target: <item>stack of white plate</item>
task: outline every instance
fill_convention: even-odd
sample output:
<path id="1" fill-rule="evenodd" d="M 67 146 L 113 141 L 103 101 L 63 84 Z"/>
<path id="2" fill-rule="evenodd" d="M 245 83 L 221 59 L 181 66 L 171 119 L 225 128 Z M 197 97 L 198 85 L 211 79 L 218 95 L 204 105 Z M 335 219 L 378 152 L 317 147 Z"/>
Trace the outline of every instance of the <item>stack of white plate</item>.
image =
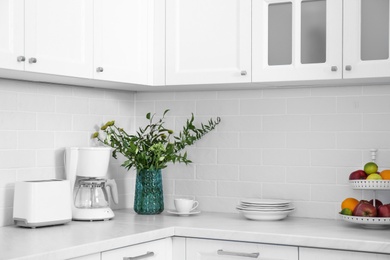
<path id="1" fill-rule="evenodd" d="M 245 217 L 249 219 L 256 220 L 278 220 L 286 218 L 288 214 L 295 210 L 293 206 L 292 207 L 291 201 L 285 200 L 267 199 L 249 198 L 241 199 L 240 204 L 236 207 L 239 212 Z"/>

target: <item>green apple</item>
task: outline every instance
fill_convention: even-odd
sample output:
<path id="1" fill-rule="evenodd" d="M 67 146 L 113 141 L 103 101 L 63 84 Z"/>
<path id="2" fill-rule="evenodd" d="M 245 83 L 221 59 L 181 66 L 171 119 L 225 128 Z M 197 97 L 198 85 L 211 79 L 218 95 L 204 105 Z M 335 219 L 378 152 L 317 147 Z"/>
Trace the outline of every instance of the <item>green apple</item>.
<path id="1" fill-rule="evenodd" d="M 364 167 L 364 171 L 368 174 L 370 174 L 377 173 L 378 169 L 378 165 L 374 162 L 369 162 L 365 164 Z"/>

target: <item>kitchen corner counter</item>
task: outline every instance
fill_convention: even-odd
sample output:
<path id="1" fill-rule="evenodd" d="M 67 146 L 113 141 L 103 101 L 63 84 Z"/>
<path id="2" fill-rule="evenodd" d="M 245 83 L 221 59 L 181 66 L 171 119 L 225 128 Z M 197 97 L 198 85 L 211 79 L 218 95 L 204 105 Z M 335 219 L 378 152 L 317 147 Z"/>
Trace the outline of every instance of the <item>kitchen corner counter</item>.
<path id="1" fill-rule="evenodd" d="M 198 215 L 183 217 L 168 214 L 152 215 L 148 216 L 135 214 L 132 210 L 120 210 L 115 212 L 116 216 L 112 221 L 80 222 L 73 221 L 64 225 L 32 229 L 10 226 L 0 228 L 0 259 L 66 259 L 113 249 L 163 238 L 174 236 L 254 242 L 310 247 L 348 250 L 390 254 L 390 229 L 377 230 L 365 229 L 360 226 L 338 220 L 331 220 L 300 218 L 294 218 L 290 217 L 281 221 L 248 221 L 238 214 L 210 213 L 203 212 Z"/>

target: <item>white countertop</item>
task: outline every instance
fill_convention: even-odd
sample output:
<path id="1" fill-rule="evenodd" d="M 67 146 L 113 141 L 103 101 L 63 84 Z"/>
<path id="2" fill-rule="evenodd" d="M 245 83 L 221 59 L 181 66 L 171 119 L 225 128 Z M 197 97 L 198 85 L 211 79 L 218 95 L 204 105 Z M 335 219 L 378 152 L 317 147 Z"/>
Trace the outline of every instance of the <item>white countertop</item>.
<path id="1" fill-rule="evenodd" d="M 135 214 L 132 210 L 115 211 L 116 217 L 111 221 L 83 222 L 73 221 L 64 225 L 32 229 L 10 226 L 0 228 L 0 259 L 63 259 L 75 257 L 158 239 L 174 236 L 217 239 L 278 244 L 298 246 L 327 248 L 382 253 L 390 253 L 390 229 L 375 230 L 371 229 L 365 229 L 360 226 L 339 220 L 328 220 L 290 217 L 281 221 L 256 221 L 246 220 L 240 214 L 206 213 L 185 217 L 175 216 L 168 213 L 148 216 Z"/>

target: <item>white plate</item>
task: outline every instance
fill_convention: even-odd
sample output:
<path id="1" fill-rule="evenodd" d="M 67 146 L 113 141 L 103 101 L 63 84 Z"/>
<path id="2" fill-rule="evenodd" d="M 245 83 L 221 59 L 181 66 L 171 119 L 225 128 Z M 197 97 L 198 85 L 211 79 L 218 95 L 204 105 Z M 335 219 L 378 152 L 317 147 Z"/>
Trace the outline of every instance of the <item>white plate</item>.
<path id="1" fill-rule="evenodd" d="M 349 182 L 353 189 L 358 189 L 385 190 L 389 190 L 390 188 L 390 180 L 350 180 Z"/>
<path id="2" fill-rule="evenodd" d="M 342 218 L 344 220 L 351 223 L 360 224 L 364 227 L 371 228 L 381 228 L 390 227 L 390 218 L 382 217 L 366 217 L 354 216 L 344 215 L 339 213 L 339 214 Z"/>
<path id="3" fill-rule="evenodd" d="M 255 220 L 279 220 L 283 219 L 287 217 L 289 213 L 293 212 L 295 210 L 283 211 L 264 212 L 252 211 L 242 210 L 238 210 L 240 213 L 241 214 L 248 219 Z"/>
<path id="4" fill-rule="evenodd" d="M 269 199 L 265 199 L 251 198 L 247 198 L 245 199 L 241 199 L 241 203 L 244 204 L 248 204 L 265 205 L 285 205 L 290 203 L 291 202 L 287 200 Z"/>
<path id="5" fill-rule="evenodd" d="M 269 212 L 290 211 L 295 209 L 294 207 L 276 208 L 267 208 L 249 207 L 244 207 L 238 206 L 235 208 L 239 210 L 250 211 L 268 212 Z"/>
<path id="6" fill-rule="evenodd" d="M 167 210 L 168 213 L 180 216 L 184 216 L 195 215 L 200 213 L 200 211 L 193 211 L 185 213 L 181 213 L 176 211 L 177 210 Z"/>

